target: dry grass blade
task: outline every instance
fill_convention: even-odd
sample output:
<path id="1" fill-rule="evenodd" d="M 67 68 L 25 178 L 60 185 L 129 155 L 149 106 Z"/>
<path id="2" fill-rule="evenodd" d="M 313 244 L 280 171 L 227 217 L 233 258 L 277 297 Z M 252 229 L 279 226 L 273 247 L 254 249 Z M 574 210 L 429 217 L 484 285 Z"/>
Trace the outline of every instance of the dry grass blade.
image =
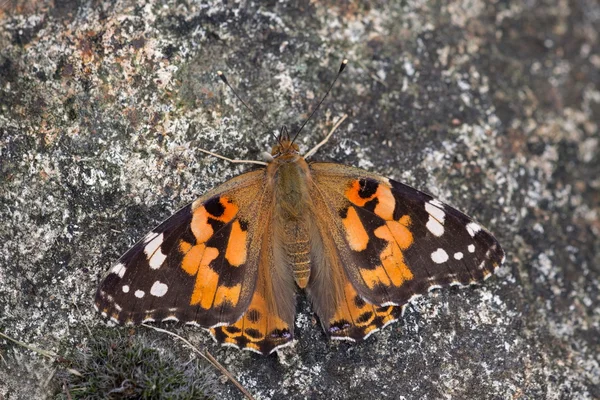
<path id="1" fill-rule="evenodd" d="M 0 333 L 0 337 L 2 337 L 18 345 L 33 351 L 45 357 L 49 358 L 53 360 L 57 359 L 59 356 L 55 353 L 51 351 L 40 349 L 20 341 L 12 338 L 1 332 Z"/>
<path id="2" fill-rule="evenodd" d="M 254 400 L 254 397 L 249 393 L 247 389 L 242 386 L 229 371 L 218 362 L 208 351 L 202 352 L 199 350 L 187 340 L 179 335 L 173 332 L 163 329 L 146 324 L 142 324 L 142 326 L 156 330 L 156 331 L 170 335 L 182 341 L 191 348 L 194 352 L 207 361 L 227 377 L 242 393 L 246 398 L 250 400 Z"/>

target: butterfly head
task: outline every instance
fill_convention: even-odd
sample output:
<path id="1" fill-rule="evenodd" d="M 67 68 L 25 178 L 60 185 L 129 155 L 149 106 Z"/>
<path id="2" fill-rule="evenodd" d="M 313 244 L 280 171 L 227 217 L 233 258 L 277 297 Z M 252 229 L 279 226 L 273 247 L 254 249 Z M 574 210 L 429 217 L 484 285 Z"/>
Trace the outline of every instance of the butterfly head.
<path id="1" fill-rule="evenodd" d="M 277 145 L 273 146 L 271 152 L 271 156 L 274 158 L 285 156 L 295 156 L 299 154 L 299 146 L 291 140 L 287 126 L 283 125 L 280 130 L 279 134 L 277 137 Z"/>
<path id="2" fill-rule="evenodd" d="M 271 151 L 271 155 L 275 158 L 288 155 L 295 155 L 299 154 L 299 146 L 291 141 L 287 138 L 283 138 L 274 146 Z"/>

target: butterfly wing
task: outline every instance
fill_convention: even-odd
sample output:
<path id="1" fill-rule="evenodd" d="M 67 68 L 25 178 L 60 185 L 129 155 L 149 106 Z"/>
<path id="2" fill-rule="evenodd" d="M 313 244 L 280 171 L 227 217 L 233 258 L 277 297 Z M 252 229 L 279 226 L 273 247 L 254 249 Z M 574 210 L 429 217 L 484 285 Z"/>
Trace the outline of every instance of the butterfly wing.
<path id="1" fill-rule="evenodd" d="M 272 187 L 267 183 L 266 170 L 258 170 L 241 175 L 227 182 L 175 213 L 124 254 L 106 276 L 97 290 L 95 304 L 102 315 L 119 324 L 138 324 L 143 322 L 175 320 L 212 328 L 213 336 L 219 341 L 258 351 L 272 348 L 290 340 L 294 315 L 273 307 L 269 291 L 272 286 L 264 285 L 272 265 L 272 242 L 268 230 L 273 201 Z M 230 332 L 236 329 L 236 321 L 251 321 L 257 326 L 242 331 L 238 341 L 227 340 L 220 332 Z M 283 284 L 281 290 L 286 295 L 291 290 Z M 293 299 L 294 290 L 292 285 L 291 294 Z"/>
<path id="2" fill-rule="evenodd" d="M 315 219 L 326 250 L 320 253 L 315 264 L 315 280 L 309 284 L 309 294 L 324 326 L 334 338 L 361 339 L 397 318 L 403 305 L 416 296 L 422 295 L 432 288 L 479 283 L 491 275 L 504 259 L 504 253 L 496 239 L 468 216 L 420 191 L 397 182 L 383 178 L 359 169 L 330 163 L 314 163 L 310 165 L 312 175 L 311 197 L 315 206 Z M 324 293 L 327 286 L 335 288 L 334 296 Z M 331 270 L 330 275 L 324 274 L 321 270 Z"/>

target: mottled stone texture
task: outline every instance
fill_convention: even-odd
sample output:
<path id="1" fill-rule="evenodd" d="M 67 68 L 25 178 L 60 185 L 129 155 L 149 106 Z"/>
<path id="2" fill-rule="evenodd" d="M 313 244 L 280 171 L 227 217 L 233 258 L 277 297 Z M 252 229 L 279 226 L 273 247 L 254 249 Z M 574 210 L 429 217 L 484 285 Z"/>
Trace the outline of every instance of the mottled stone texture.
<path id="1" fill-rule="evenodd" d="M 201 193 L 249 167 L 229 165 L 197 151 L 201 146 L 231 157 L 256 159 L 274 141 L 214 75 L 220 69 L 270 126 L 298 126 L 329 84 L 344 56 L 351 61 L 331 96 L 301 135 L 302 149 L 316 143 L 343 112 L 350 115 L 333 139 L 315 158 L 364 167 L 430 192 L 470 214 L 495 233 L 507 251 L 506 265 L 480 288 L 441 290 L 408 307 L 404 319 L 358 345 L 328 342 L 303 298 L 299 299 L 295 346 L 279 355 L 263 358 L 214 345 L 205 333 L 195 328 L 170 327 L 200 346 L 206 346 L 258 399 L 349 398 L 429 399 L 600 398 L 600 284 L 600 169 L 599 148 L 600 94 L 600 5 L 596 0 L 465 1 L 312 1 L 228 2 L 155 1 L 127 2 L 78 1 L 32 2 L 4 0 L 0 18 L 0 331 L 27 343 L 70 357 L 104 326 L 92 308 L 93 293 L 103 273 L 120 254 L 168 215 Z M 63 381 L 53 375 L 70 365 L 56 364 L 0 338 L 0 399 L 37 398 L 63 391 Z M 153 345 L 179 348 L 182 363 L 190 359 L 190 351 L 167 339 Z M 241 398 L 233 384 L 217 387 L 224 399 Z"/>

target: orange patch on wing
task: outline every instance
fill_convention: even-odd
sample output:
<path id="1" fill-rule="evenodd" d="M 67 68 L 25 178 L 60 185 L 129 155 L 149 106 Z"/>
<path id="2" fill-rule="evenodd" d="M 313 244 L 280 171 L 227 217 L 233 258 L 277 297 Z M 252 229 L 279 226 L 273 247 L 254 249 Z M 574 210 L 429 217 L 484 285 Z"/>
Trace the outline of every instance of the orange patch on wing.
<path id="1" fill-rule="evenodd" d="M 369 237 L 362 223 L 359 218 L 357 213 L 354 207 L 350 206 L 347 211 L 347 216 L 343 220 L 343 224 L 345 228 L 346 233 L 346 237 L 351 249 L 355 251 L 362 251 L 366 249 L 369 241 Z"/>
<path id="2" fill-rule="evenodd" d="M 384 325 L 396 319 L 397 318 L 393 315 L 393 311 L 395 306 L 385 306 L 383 307 L 374 307 L 375 310 L 375 314 L 383 319 L 382 321 Z"/>
<path id="3" fill-rule="evenodd" d="M 360 194 L 361 186 L 359 180 L 354 180 L 345 193 L 346 198 L 352 203 L 358 206 L 363 207 L 368 202 L 376 198 L 378 200 L 374 210 L 375 214 L 387 221 L 393 220 L 393 214 L 395 206 L 395 199 L 389 187 L 379 182 L 375 193 L 368 197 L 361 197 Z"/>
<path id="4" fill-rule="evenodd" d="M 406 250 L 411 246 L 414 241 L 413 236 L 409 228 L 411 221 L 410 216 L 405 215 L 398 221 L 390 221 L 386 223 L 394 239 L 398 245 L 402 250 Z"/>
<path id="5" fill-rule="evenodd" d="M 246 312 L 238 321 L 233 324 L 219 328 L 225 335 L 223 342 L 239 346 L 243 343 L 243 347 L 261 351 L 261 342 L 268 340 L 276 340 L 275 338 L 268 335 L 274 331 L 289 331 L 289 325 L 267 308 L 267 304 L 261 293 L 257 292 L 253 296 L 252 300 Z M 212 335 L 215 335 L 215 328 L 211 328 Z"/>
<path id="6" fill-rule="evenodd" d="M 204 244 L 194 246 L 189 243 L 182 240 L 180 243 L 179 248 L 184 255 L 182 262 L 181 267 L 184 271 L 190 275 L 194 275 L 197 274 L 200 263 L 206 247 Z"/>
<path id="7" fill-rule="evenodd" d="M 346 190 L 345 195 L 348 200 L 352 203 L 358 206 L 363 207 L 366 203 L 374 198 L 375 194 L 367 198 L 364 198 L 360 196 L 361 185 L 359 179 L 352 182 L 350 187 Z"/>
<path id="8" fill-rule="evenodd" d="M 218 306 L 226 302 L 232 303 L 230 304 L 235 307 L 237 304 L 240 296 L 241 290 L 241 283 L 232 287 L 220 286 L 217 289 L 215 296 L 214 302 L 214 306 Z"/>
<path id="9" fill-rule="evenodd" d="M 354 339 L 361 339 L 373 331 L 397 319 L 394 314 L 395 306 L 379 306 L 368 303 L 358 296 L 357 292 L 349 281 L 347 282 L 344 289 L 344 300 L 338 306 L 334 315 L 329 322 L 330 326 L 335 326 L 340 330 L 332 332 L 332 336 L 345 337 L 350 337 Z"/>
<path id="10" fill-rule="evenodd" d="M 388 273 L 387 268 L 381 267 L 383 266 L 379 266 L 373 269 L 366 269 L 364 268 L 360 269 L 360 273 L 364 281 L 368 288 L 373 289 L 376 285 L 381 284 L 385 286 L 390 286 L 391 282 Z"/>
<path id="11" fill-rule="evenodd" d="M 233 266 L 237 267 L 245 263 L 247 258 L 247 232 L 242 230 L 241 226 L 238 220 L 237 220 L 232 223 L 231 231 L 228 242 L 225 255 L 226 260 Z"/>
<path id="12" fill-rule="evenodd" d="M 193 248 L 192 244 L 185 241 L 181 240 L 179 244 L 179 248 L 180 250 L 184 255 L 191 250 L 192 246 Z"/>
<path id="13" fill-rule="evenodd" d="M 207 309 L 211 307 L 215 293 L 218 287 L 219 275 L 210 267 L 210 263 L 220 254 L 216 248 L 206 247 L 203 245 L 198 245 L 193 247 L 201 248 L 203 251 L 196 254 L 200 256 L 197 269 L 195 286 L 191 296 L 190 305 L 195 305 L 199 304 L 202 308 Z M 194 251 L 193 248 L 188 254 L 188 255 Z M 193 265 L 191 261 L 189 265 Z M 185 256 L 184 258 L 184 265 L 185 263 Z"/>
<path id="14" fill-rule="evenodd" d="M 196 239 L 196 243 L 204 243 L 212 236 L 214 232 L 212 226 L 208 223 L 208 219 L 209 215 L 204 206 L 202 206 L 194 211 L 191 223 L 191 229 Z"/>
<path id="15" fill-rule="evenodd" d="M 375 214 L 387 221 L 393 220 L 393 214 L 396 203 L 390 188 L 381 184 L 380 184 L 375 195 L 378 200 L 378 203 L 374 210 Z"/>
<path id="16" fill-rule="evenodd" d="M 344 288 L 344 295 L 345 297 L 343 303 L 339 305 L 333 317 L 330 321 L 332 325 L 339 321 L 343 320 L 355 326 L 363 329 L 363 336 L 367 334 L 378 326 L 371 325 L 375 316 L 373 312 L 373 305 L 367 303 L 363 301 L 360 306 L 355 300 L 357 297 L 357 293 L 351 283 L 347 282 Z"/>
<path id="17" fill-rule="evenodd" d="M 223 212 L 218 216 L 212 214 L 207 211 L 206 207 L 202 205 L 194 211 L 190 227 L 195 237 L 198 244 L 206 242 L 214 233 L 213 227 L 209 222 L 209 218 L 226 223 L 230 222 L 236 215 L 239 209 L 231 200 L 225 197 L 218 198 L 220 204 L 223 208 Z"/>
<path id="18" fill-rule="evenodd" d="M 384 270 L 394 286 L 401 286 L 404 281 L 412 279 L 413 275 L 405 262 L 402 250 L 405 250 L 411 246 L 413 242 L 413 238 L 412 234 L 408 228 L 410 224 L 410 217 L 405 215 L 398 221 L 388 221 L 385 225 L 378 228 L 374 232 L 376 236 L 388 242 L 387 246 L 383 250 L 380 255 L 380 259 Z"/>
<path id="19" fill-rule="evenodd" d="M 222 205 L 224 209 L 223 213 L 219 216 L 214 216 L 209 214 L 210 217 L 220 221 L 226 223 L 230 222 L 235 216 L 239 210 L 238 206 L 233 203 L 229 198 L 225 197 L 221 197 L 219 200 L 220 204 Z"/>

